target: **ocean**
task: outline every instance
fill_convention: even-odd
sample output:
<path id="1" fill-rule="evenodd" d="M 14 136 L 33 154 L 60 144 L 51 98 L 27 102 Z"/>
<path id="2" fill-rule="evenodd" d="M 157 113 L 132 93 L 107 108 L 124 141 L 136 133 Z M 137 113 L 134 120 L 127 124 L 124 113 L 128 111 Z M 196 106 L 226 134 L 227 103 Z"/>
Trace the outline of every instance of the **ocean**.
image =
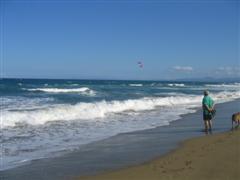
<path id="1" fill-rule="evenodd" d="M 97 141 L 122 133 L 153 128 L 160 126 L 166 126 L 173 121 L 180 120 L 181 115 L 195 112 L 201 105 L 203 90 L 209 90 L 212 97 L 216 103 L 221 103 L 231 101 L 240 98 L 240 82 L 234 82 L 228 83 L 220 82 L 194 82 L 150 81 L 84 80 L 61 80 L 39 79 L 0 79 L 0 117 L 1 123 L 0 146 L 0 170 L 8 169 L 25 164 L 33 160 L 52 157 L 60 156 L 64 154 L 79 150 L 81 145 Z"/>

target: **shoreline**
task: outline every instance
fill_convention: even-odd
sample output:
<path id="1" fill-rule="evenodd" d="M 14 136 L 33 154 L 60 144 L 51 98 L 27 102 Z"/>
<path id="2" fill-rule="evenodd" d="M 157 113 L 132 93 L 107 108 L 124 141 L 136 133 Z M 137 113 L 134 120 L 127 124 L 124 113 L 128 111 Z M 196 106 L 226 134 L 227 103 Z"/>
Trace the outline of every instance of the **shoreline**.
<path id="1" fill-rule="evenodd" d="M 179 148 L 179 144 L 188 139 L 206 135 L 202 132 L 203 126 L 201 109 L 196 112 L 184 115 L 178 120 L 174 121 L 168 126 L 161 126 L 156 128 L 120 134 L 107 139 L 85 145 L 75 152 L 67 154 L 61 157 L 42 159 L 33 161 L 29 164 L 19 167 L 0 172 L 0 177 L 4 179 L 37 179 L 52 179 L 50 180 L 59 179 L 70 179 L 74 177 L 94 175 L 129 167 L 135 166 L 153 160 L 157 157 L 161 157 Z M 213 132 L 215 134 L 228 131 L 231 125 L 230 117 L 233 112 L 239 111 L 240 100 L 238 99 L 233 101 L 219 104 L 217 104 L 217 113 L 215 121 L 214 119 Z"/>
<path id="2" fill-rule="evenodd" d="M 196 180 L 210 179 L 217 180 L 234 180 L 240 178 L 240 170 L 239 172 L 240 160 L 239 152 L 240 148 L 240 130 L 239 128 L 232 131 L 218 134 L 199 137 L 184 141 L 180 147 L 172 151 L 161 157 L 157 157 L 154 159 L 149 161 L 142 164 L 113 171 L 106 172 L 98 174 L 99 175 L 77 177 L 73 179 L 80 180 L 120 180 L 124 179 L 141 180 L 189 180 L 195 179 Z"/>

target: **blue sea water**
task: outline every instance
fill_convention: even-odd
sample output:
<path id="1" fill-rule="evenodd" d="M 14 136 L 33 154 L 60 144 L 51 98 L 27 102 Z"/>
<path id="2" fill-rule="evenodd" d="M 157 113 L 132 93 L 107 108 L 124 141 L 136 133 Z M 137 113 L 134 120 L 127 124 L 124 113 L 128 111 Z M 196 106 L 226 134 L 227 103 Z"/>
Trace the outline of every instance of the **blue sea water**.
<path id="1" fill-rule="evenodd" d="M 77 150 L 84 144 L 100 140 L 121 133 L 167 125 L 172 121 L 179 120 L 181 115 L 194 112 L 201 107 L 201 103 L 203 90 L 208 89 L 216 103 L 231 101 L 240 97 L 240 82 L 230 83 L 185 82 L 159 81 L 128 81 L 106 80 L 60 80 L 38 79 L 0 79 L 0 106 L 1 110 L 0 114 L 1 126 L 0 142 L 1 146 L 1 163 L 0 170 L 6 169 L 21 165 L 35 159 L 45 158 L 57 156 Z"/>

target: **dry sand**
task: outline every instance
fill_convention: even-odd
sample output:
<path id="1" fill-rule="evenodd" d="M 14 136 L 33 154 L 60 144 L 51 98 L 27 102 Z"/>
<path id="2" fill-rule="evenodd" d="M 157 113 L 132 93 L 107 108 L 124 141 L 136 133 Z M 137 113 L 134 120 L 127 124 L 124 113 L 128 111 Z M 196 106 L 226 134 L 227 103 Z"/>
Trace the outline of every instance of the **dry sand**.
<path id="1" fill-rule="evenodd" d="M 138 166 L 131 167 L 115 171 L 109 172 L 104 173 L 99 175 L 86 177 L 79 177 L 75 179 L 82 180 L 209 180 L 236 180 L 240 179 L 240 128 L 237 130 L 233 131 L 215 135 L 209 135 L 202 137 L 195 138 L 184 142 L 182 146 L 176 150 L 164 156 Z"/>

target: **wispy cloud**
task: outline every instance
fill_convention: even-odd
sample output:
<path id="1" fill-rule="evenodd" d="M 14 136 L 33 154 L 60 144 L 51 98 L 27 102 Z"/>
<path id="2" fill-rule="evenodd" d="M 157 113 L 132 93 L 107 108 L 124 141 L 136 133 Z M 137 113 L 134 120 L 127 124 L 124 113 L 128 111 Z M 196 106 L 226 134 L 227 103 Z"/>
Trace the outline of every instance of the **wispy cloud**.
<path id="1" fill-rule="evenodd" d="M 186 72 L 192 72 L 193 70 L 194 69 L 190 66 L 174 66 L 173 69 L 177 71 Z"/>

